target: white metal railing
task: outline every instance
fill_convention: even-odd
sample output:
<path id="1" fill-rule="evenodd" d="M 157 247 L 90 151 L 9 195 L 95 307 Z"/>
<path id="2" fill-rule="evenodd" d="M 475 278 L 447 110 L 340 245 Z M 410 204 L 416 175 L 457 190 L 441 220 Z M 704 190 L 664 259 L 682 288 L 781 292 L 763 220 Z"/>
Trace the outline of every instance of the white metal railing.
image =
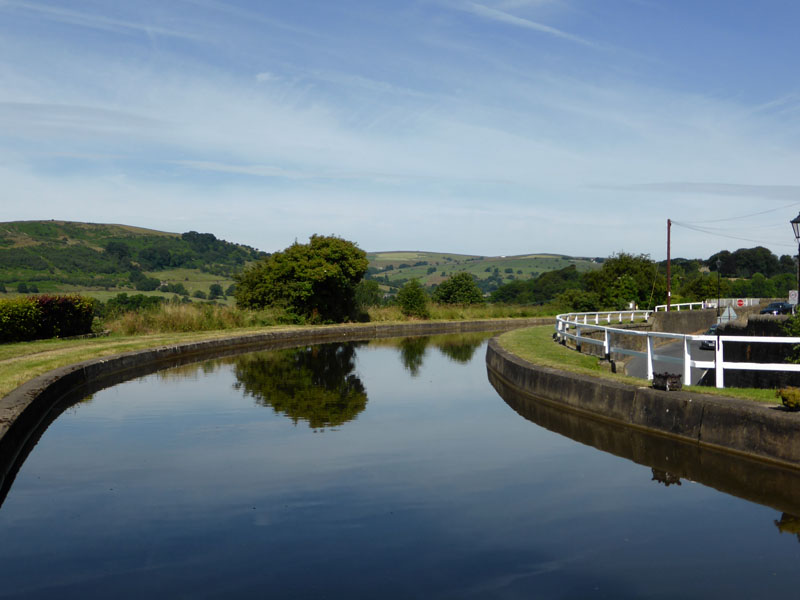
<path id="1" fill-rule="evenodd" d="M 718 299 L 707 299 L 701 302 L 695 302 L 672 304 L 670 306 L 671 310 L 681 311 L 682 310 L 689 310 L 712 309 L 717 307 Z M 753 306 L 760 304 L 762 298 L 720 298 L 719 303 L 720 307 L 726 306 L 730 306 L 734 308 Z M 666 311 L 666 305 L 658 305 L 654 308 L 656 312 Z"/>
<path id="2" fill-rule="evenodd" d="M 698 310 L 702 309 L 707 308 L 706 301 L 700 302 L 695 302 L 672 304 L 670 306 L 671 309 L 676 311 L 687 310 Z M 666 311 L 668 305 L 657 305 L 655 308 L 655 312 Z M 713 306 L 716 307 L 716 304 Z"/>
<path id="3" fill-rule="evenodd" d="M 800 372 L 800 364 L 776 363 L 734 362 L 724 360 L 723 346 L 728 342 L 767 343 L 800 344 L 800 337 L 717 336 L 705 335 L 693 335 L 663 332 L 641 331 L 611 327 L 607 324 L 613 320 L 619 322 L 631 322 L 649 319 L 651 311 L 614 311 L 599 313 L 569 313 L 556 316 L 556 329 L 557 339 L 564 344 L 568 339 L 574 341 L 578 347 L 584 343 L 603 346 L 604 353 L 607 358 L 613 353 L 631 356 L 641 356 L 647 358 L 647 379 L 652 381 L 654 361 L 660 361 L 682 365 L 683 382 L 691 382 L 691 368 L 715 369 L 715 384 L 717 388 L 724 388 L 724 370 L 747 370 Z M 714 341 L 714 360 L 693 360 L 690 353 L 690 345 L 691 341 Z M 683 342 L 683 351 L 681 357 L 668 356 L 654 352 L 656 339 L 669 339 Z M 623 337 L 646 338 L 645 349 L 642 351 L 619 345 L 612 345 L 612 335 L 618 339 Z M 589 337 L 582 335 L 583 331 L 603 331 L 603 339 Z M 601 320 L 606 321 L 607 325 L 600 325 Z"/>

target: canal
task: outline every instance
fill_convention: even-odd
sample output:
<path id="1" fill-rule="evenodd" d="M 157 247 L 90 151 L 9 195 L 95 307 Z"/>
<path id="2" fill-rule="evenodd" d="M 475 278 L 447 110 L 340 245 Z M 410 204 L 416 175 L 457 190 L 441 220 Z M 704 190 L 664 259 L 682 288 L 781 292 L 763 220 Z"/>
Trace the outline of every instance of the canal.
<path id="1" fill-rule="evenodd" d="M 71 405 L 47 428 L 0 499 L 0 598 L 170 597 L 375 598 L 796 598 L 800 577 L 800 500 L 797 474 L 720 455 L 554 411 L 490 383 L 485 364 L 487 334 L 475 333 L 320 345 L 243 354 L 160 371 L 100 391 Z"/>

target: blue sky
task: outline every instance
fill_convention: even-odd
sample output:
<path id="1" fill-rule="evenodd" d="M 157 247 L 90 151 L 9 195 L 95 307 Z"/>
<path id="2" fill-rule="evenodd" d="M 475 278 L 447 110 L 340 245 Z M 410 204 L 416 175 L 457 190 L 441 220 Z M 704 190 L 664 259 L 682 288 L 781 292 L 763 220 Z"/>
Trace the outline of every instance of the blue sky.
<path id="1" fill-rule="evenodd" d="M 249 2 L 244 0 L 74 1 L 0 0 L 0 173 L 3 220 L 48 219 L 120 223 L 177 232 L 204 231 L 271 252 L 316 233 L 341 235 L 368 250 L 430 250 L 496 255 L 548 252 L 601 257 L 623 251 L 666 257 L 666 219 L 673 219 L 673 256 L 704 257 L 719 250 L 765 245 L 778 254 L 797 252 L 788 221 L 800 212 L 800 83 L 798 72 L 800 4 L 792 1 L 614 0 L 306 0 Z"/>

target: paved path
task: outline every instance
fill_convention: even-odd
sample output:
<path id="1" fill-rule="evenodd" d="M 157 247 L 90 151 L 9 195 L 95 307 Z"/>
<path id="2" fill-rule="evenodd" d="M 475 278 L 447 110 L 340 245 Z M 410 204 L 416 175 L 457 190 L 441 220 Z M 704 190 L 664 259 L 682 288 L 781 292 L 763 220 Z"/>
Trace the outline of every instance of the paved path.
<path id="1" fill-rule="evenodd" d="M 647 373 L 647 357 L 634 356 L 626 363 L 626 374 L 646 379 Z M 655 354 L 671 356 L 681 358 L 683 351 L 683 341 L 679 341 L 655 348 Z M 700 350 L 700 341 L 690 342 L 690 353 L 693 360 L 714 360 L 714 350 Z M 683 373 L 683 368 L 681 364 L 655 360 L 654 365 L 654 372 Z M 707 369 L 691 368 L 691 385 L 696 385 Z"/>

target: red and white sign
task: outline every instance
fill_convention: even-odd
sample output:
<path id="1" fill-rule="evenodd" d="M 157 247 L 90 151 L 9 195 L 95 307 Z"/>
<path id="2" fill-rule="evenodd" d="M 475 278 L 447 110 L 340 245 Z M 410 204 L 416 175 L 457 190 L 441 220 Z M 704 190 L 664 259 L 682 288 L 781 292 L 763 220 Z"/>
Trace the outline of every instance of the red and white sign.
<path id="1" fill-rule="evenodd" d="M 738 299 L 737 302 L 737 306 L 740 307 L 744 306 L 744 300 L 742 299 Z"/>

